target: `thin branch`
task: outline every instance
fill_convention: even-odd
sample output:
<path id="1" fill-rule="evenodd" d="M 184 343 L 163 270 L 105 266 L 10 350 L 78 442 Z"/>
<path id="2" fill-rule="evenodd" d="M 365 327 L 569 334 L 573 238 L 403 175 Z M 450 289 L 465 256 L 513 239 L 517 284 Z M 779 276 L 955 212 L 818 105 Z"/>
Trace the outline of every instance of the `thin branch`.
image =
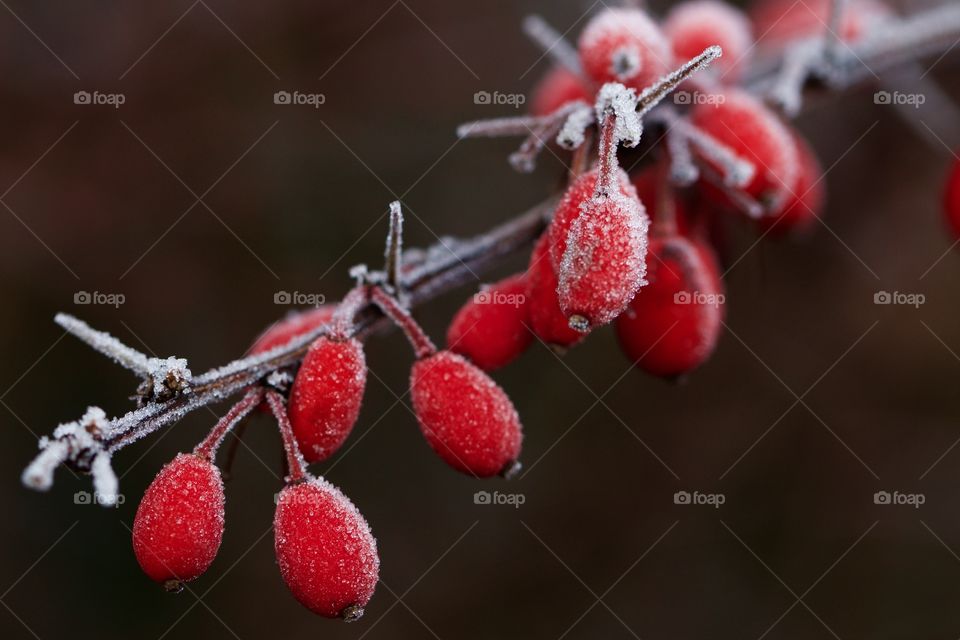
<path id="1" fill-rule="evenodd" d="M 523 21 L 522 26 L 524 33 L 548 55 L 556 63 L 564 67 L 578 77 L 584 77 L 577 50 L 555 29 L 550 25 L 540 15 L 529 15 Z"/>

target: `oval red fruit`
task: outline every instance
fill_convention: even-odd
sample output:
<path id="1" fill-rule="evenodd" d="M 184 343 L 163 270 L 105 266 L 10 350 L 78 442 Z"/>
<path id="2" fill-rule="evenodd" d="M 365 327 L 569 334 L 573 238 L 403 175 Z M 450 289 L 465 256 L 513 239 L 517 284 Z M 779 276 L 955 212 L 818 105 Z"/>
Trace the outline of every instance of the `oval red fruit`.
<path id="1" fill-rule="evenodd" d="M 323 305 L 316 308 L 295 312 L 277 322 L 262 333 L 257 339 L 249 350 L 249 354 L 259 354 L 285 344 L 294 338 L 307 333 L 329 322 L 335 309 L 334 305 Z"/>
<path id="2" fill-rule="evenodd" d="M 533 115 L 542 116 L 550 114 L 566 104 L 578 100 L 592 102 L 592 96 L 584 86 L 580 78 L 563 66 L 555 66 L 541 79 L 534 90 L 530 110 Z"/>
<path id="3" fill-rule="evenodd" d="M 643 10 L 626 8 L 604 9 L 587 24 L 579 39 L 578 46 L 581 62 L 585 73 L 599 86 L 609 82 L 619 82 L 638 91 L 653 84 L 669 71 L 672 63 L 672 55 L 669 44 L 654 21 Z"/>
<path id="4" fill-rule="evenodd" d="M 827 33 L 832 0 L 763 0 L 756 3 L 751 11 L 755 32 L 764 36 L 757 42 L 762 48 L 780 49 L 794 40 Z M 851 42 L 859 40 L 876 24 L 891 15 L 890 9 L 877 0 L 847 0 L 841 24 L 840 33 L 844 39 Z"/>
<path id="5" fill-rule="evenodd" d="M 718 0 L 692 0 L 678 5 L 671 10 L 664 22 L 663 29 L 678 60 L 689 60 L 699 55 L 710 46 L 719 45 L 723 51 L 723 56 L 713 62 L 713 66 L 721 72 L 721 79 L 731 83 L 736 80 L 748 59 L 748 55 L 753 45 L 750 20 L 742 12 L 732 5 Z"/>
<path id="6" fill-rule="evenodd" d="M 224 528 L 224 491 L 219 469 L 211 462 L 193 454 L 180 454 L 162 469 L 147 489 L 136 513 L 132 531 L 134 553 L 143 571 L 152 579 L 163 584 L 170 590 L 178 590 L 183 582 L 192 580 L 204 573 L 213 561 L 220 546 Z"/>
<path id="7" fill-rule="evenodd" d="M 794 139 L 797 150 L 799 169 L 795 182 L 781 210 L 763 216 L 757 220 L 760 229 L 765 233 L 776 236 L 807 231 L 822 212 L 826 198 L 823 178 L 823 171 L 819 161 L 810 145 L 796 133 Z"/>
<path id="8" fill-rule="evenodd" d="M 557 291 L 558 279 L 550 257 L 550 245 L 548 234 L 544 232 L 538 240 L 532 253 L 526 276 L 527 286 L 527 302 L 530 327 L 535 335 L 548 345 L 564 348 L 573 346 L 584 338 L 585 334 L 570 328 L 568 319 L 560 309 Z"/>
<path id="9" fill-rule="evenodd" d="M 295 598 L 314 613 L 329 618 L 342 617 L 349 622 L 358 619 L 372 596 L 378 580 L 379 564 L 376 542 L 366 521 L 349 499 L 338 489 L 321 478 L 311 480 L 283 488 L 278 499 L 274 520 L 275 552 L 282 577 Z"/>
<path id="10" fill-rule="evenodd" d="M 417 361 L 411 371 L 411 395 L 414 409 L 424 436 L 436 453 L 454 469 L 480 477 L 487 477 L 502 473 L 509 473 L 514 467 L 520 453 L 522 434 L 518 415 L 508 396 L 489 376 L 461 356 L 449 351 L 441 351 Z"/>
<path id="11" fill-rule="evenodd" d="M 712 354 L 721 330 L 724 311 L 723 286 L 711 249 L 699 243 L 680 236 L 652 237 L 648 257 L 648 284 L 640 290 L 627 309 L 616 321 L 615 328 L 622 350 L 640 369 L 659 377 L 672 378 L 691 372 L 702 364 Z"/>
<path id="12" fill-rule="evenodd" d="M 288 410 L 292 427 L 302 454 L 308 462 L 322 461 L 338 450 L 350 433 L 358 417 L 365 387 L 366 375 L 365 357 L 362 344 L 354 338 L 340 340 L 322 336 L 311 345 L 296 376 L 291 389 Z"/>
<path id="13" fill-rule="evenodd" d="M 745 192 L 765 205 L 770 206 L 782 201 L 796 181 L 799 168 L 796 146 L 788 129 L 774 114 L 758 100 L 743 90 L 728 89 L 714 95 L 712 100 L 699 103 L 692 111 L 692 122 L 743 159 L 756 167 L 753 178 L 744 188 Z M 720 193 L 706 188 L 703 193 L 708 197 Z M 723 200 L 717 204 L 728 204 Z"/>
<path id="14" fill-rule="evenodd" d="M 516 274 L 483 289 L 472 297 L 454 316 L 447 333 L 447 345 L 450 350 L 468 358 L 480 368 L 490 372 L 511 362 L 530 346 L 533 336 L 528 329 L 527 283 L 524 274 Z"/>

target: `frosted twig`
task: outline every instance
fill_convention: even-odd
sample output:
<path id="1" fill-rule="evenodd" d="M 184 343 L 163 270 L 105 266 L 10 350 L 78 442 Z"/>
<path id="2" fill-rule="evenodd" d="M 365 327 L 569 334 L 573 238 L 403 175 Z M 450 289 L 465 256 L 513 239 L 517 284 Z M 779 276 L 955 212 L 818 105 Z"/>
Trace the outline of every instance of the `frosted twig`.
<path id="1" fill-rule="evenodd" d="M 149 358 L 144 354 L 126 345 L 108 333 L 94 329 L 86 323 L 71 315 L 59 312 L 54 318 L 54 322 L 95 350 L 111 359 L 125 368 L 144 377 L 150 375 Z"/>
<path id="2" fill-rule="evenodd" d="M 696 148 L 705 159 L 719 166 L 725 183 L 733 187 L 742 187 L 748 184 L 752 179 L 756 170 L 753 164 L 734 153 L 731 149 L 669 109 L 659 109 L 653 115 L 659 120 L 665 123 L 674 134 L 686 138 L 691 145 Z"/>
<path id="3" fill-rule="evenodd" d="M 621 143 L 628 147 L 633 147 L 639 144 L 643 129 L 642 122 L 637 111 L 637 97 L 634 91 L 619 83 L 606 83 L 597 94 L 595 109 L 595 115 L 597 122 L 606 124 L 608 116 L 613 116 L 611 123 L 613 127 L 612 133 L 615 145 Z"/>
<path id="4" fill-rule="evenodd" d="M 563 124 L 562 120 L 557 119 L 553 122 L 532 130 L 516 152 L 512 153 L 508 159 L 512 167 L 519 172 L 526 173 L 532 172 L 535 168 L 537 158 L 551 138 L 555 136 Z"/>
<path id="5" fill-rule="evenodd" d="M 699 176 L 699 170 L 693 160 L 688 138 L 678 133 L 672 128 L 666 132 L 666 142 L 670 160 L 670 169 L 669 176 L 672 183 L 679 186 L 688 186 L 696 182 Z"/>
<path id="6" fill-rule="evenodd" d="M 750 218 L 757 219 L 763 216 L 765 212 L 765 208 L 760 203 L 740 189 L 732 187 L 725 179 L 725 178 L 709 165 L 701 165 L 700 172 L 703 178 L 708 182 L 723 191 L 737 209 L 743 212 Z"/>
<path id="7" fill-rule="evenodd" d="M 661 78 L 658 82 L 644 89 L 637 99 L 637 111 L 641 117 L 645 115 L 682 82 L 695 73 L 706 68 L 716 59 L 722 56 L 722 49 L 718 46 L 710 46 L 700 54 L 687 62 L 677 69 Z"/>
<path id="8" fill-rule="evenodd" d="M 402 240 L 403 218 L 401 204 L 398 200 L 390 203 L 390 221 L 385 252 L 385 264 L 386 284 L 395 291 L 399 289 L 399 276 L 402 266 Z"/>
<path id="9" fill-rule="evenodd" d="M 595 123 L 595 116 L 594 109 L 585 103 L 580 103 L 579 107 L 573 110 L 567 118 L 557 136 L 557 142 L 561 147 L 572 150 L 580 148 L 584 143 L 587 130 Z"/>
<path id="10" fill-rule="evenodd" d="M 550 57 L 558 64 L 564 67 L 577 76 L 582 77 L 583 73 L 578 54 L 575 48 L 555 29 L 551 26 L 540 16 L 534 14 L 526 17 L 523 21 L 522 26 L 524 33 Z"/>
<path id="11" fill-rule="evenodd" d="M 262 389 L 252 389 L 220 419 L 203 441 L 195 447 L 194 454 L 211 461 L 216 455 L 217 451 L 225 436 L 263 400 L 264 393 Z"/>
<path id="12" fill-rule="evenodd" d="M 551 116 L 521 116 L 479 120 L 460 124 L 456 131 L 458 138 L 497 137 L 504 137 L 520 135 L 526 135 L 530 130 L 541 126 L 546 123 Z"/>
<path id="13" fill-rule="evenodd" d="M 785 52 L 782 65 L 768 93 L 770 100 L 788 116 L 792 117 L 799 113 L 802 106 L 802 96 L 804 87 L 809 77 L 816 71 L 824 75 L 827 63 L 824 58 L 823 39 L 818 38 L 801 41 L 790 45 Z"/>
<path id="14" fill-rule="evenodd" d="M 828 21 L 828 33 L 826 37 L 824 52 L 826 59 L 832 62 L 838 58 L 843 46 L 842 32 L 844 15 L 848 8 L 848 4 L 847 0 L 831 0 Z"/>
<path id="15" fill-rule="evenodd" d="M 308 475 L 306 463 L 299 449 L 289 418 L 285 399 L 275 391 L 268 391 L 267 396 L 267 402 L 278 424 L 282 439 L 287 460 L 288 474 L 285 479 L 288 484 L 304 481 Z"/>

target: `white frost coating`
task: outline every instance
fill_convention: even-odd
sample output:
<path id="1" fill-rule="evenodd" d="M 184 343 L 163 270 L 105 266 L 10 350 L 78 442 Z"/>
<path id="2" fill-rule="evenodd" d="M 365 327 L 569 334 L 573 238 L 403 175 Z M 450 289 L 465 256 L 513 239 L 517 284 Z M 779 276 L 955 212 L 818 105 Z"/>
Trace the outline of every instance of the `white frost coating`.
<path id="1" fill-rule="evenodd" d="M 598 122 L 602 122 L 607 114 L 612 112 L 615 120 L 614 137 L 615 143 L 622 143 L 629 148 L 635 146 L 639 143 L 643 130 L 642 123 L 637 110 L 637 97 L 634 91 L 619 83 L 606 83 L 598 93 L 595 108 L 595 116 Z"/>
<path id="2" fill-rule="evenodd" d="M 493 137 L 504 137 L 528 134 L 531 129 L 541 126 L 547 122 L 551 116 L 525 116 L 480 120 L 461 124 L 457 129 L 458 138 Z"/>
<path id="3" fill-rule="evenodd" d="M 111 466 L 111 456 L 108 452 L 102 451 L 95 456 L 90 468 L 94 490 L 98 503 L 104 506 L 113 506 L 117 503 L 119 484 L 117 477 Z"/>
<path id="4" fill-rule="evenodd" d="M 65 442 L 57 441 L 50 441 L 45 437 L 40 440 L 41 451 L 27 467 L 22 474 L 21 481 L 27 487 L 39 491 L 47 491 L 52 486 L 54 470 L 68 458 L 69 448 Z"/>
<path id="5" fill-rule="evenodd" d="M 742 188 L 751 182 L 755 173 L 756 169 L 753 163 L 743 159 L 735 153 L 731 149 L 685 119 L 679 117 L 671 111 L 666 110 L 662 112 L 658 110 L 657 115 L 670 126 L 672 132 L 687 139 L 691 145 L 697 148 L 704 158 L 720 167 L 724 183 L 731 187 Z"/>
<path id="6" fill-rule="evenodd" d="M 562 147 L 570 150 L 577 149 L 584 143 L 587 129 L 595 122 L 594 109 L 584 103 L 576 108 L 567 118 L 557 136 L 557 143 Z"/>
<path id="7" fill-rule="evenodd" d="M 59 313 L 55 317 L 55 322 L 65 330 L 81 340 L 97 351 L 113 360 L 122 366 L 141 375 L 149 375 L 148 356 L 126 345 L 108 333 L 93 329 L 88 324 L 69 314 Z"/>
<path id="8" fill-rule="evenodd" d="M 670 178 L 672 183 L 679 186 L 688 186 L 694 183 L 699 177 L 699 170 L 694 161 L 688 140 L 671 129 L 667 131 L 666 140 L 671 164 L 670 169 Z"/>
<path id="9" fill-rule="evenodd" d="M 153 381 L 153 396 L 164 397 L 174 393 L 188 393 L 193 374 L 188 367 L 188 363 L 186 359 L 174 357 L 166 358 L 149 358 L 147 373 Z"/>
<path id="10" fill-rule="evenodd" d="M 552 27 L 540 15 L 529 15 L 522 22 L 523 31 L 532 41 L 540 47 L 547 56 L 579 77 L 583 77 L 583 71 L 579 59 L 579 55 L 576 49 L 564 38 L 562 34 Z"/>

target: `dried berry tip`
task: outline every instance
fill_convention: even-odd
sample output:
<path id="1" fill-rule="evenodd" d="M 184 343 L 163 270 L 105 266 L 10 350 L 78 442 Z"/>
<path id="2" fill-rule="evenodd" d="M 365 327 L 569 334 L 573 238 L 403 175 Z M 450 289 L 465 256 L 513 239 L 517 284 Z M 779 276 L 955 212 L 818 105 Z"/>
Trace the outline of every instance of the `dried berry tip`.
<path id="1" fill-rule="evenodd" d="M 341 612 L 341 616 L 344 621 L 348 623 L 355 622 L 361 619 L 364 614 L 364 608 L 358 605 L 352 605 L 347 607 Z"/>
<path id="2" fill-rule="evenodd" d="M 581 315 L 575 314 L 570 316 L 568 320 L 570 328 L 581 333 L 588 333 L 590 329 L 590 324 L 588 319 Z"/>

